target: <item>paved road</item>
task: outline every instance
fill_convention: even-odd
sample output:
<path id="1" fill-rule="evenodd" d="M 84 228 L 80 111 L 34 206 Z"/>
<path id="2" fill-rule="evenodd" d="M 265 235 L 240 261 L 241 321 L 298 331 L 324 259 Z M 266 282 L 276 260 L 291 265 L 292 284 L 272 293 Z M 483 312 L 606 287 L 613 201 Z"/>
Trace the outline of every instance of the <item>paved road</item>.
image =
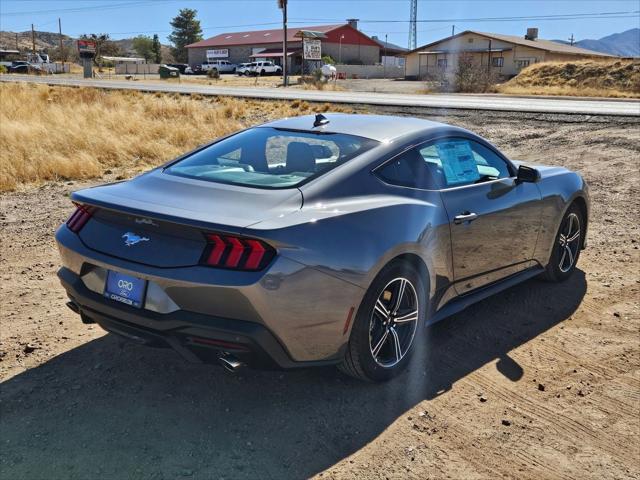
<path id="1" fill-rule="evenodd" d="M 605 115 L 640 116 L 640 100 L 592 100 L 565 98 L 539 98 L 490 95 L 460 95 L 442 94 L 424 95 L 306 90 L 296 89 L 245 87 L 222 87 L 191 84 L 168 84 L 140 81 L 81 79 L 57 77 L 37 77 L 22 75 L 1 75 L 0 81 L 24 81 L 54 85 L 77 86 L 90 86 L 99 88 L 170 92 L 180 93 L 267 99 L 298 99 L 316 102 L 342 103 L 456 109 L 490 110 L 524 112 Z"/>

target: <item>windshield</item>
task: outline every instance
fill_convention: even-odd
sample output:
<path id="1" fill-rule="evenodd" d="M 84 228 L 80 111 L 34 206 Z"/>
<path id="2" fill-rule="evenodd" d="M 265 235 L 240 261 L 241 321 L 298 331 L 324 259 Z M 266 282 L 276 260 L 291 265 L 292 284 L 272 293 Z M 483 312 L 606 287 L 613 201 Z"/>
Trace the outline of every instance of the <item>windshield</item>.
<path id="1" fill-rule="evenodd" d="M 297 186 L 326 172 L 376 146 L 380 142 L 360 137 L 335 133 L 318 133 L 277 129 L 268 127 L 258 127 L 241 132 L 222 140 L 179 161 L 168 167 L 165 172 L 170 174 L 215 182 L 263 188 L 288 188 Z"/>

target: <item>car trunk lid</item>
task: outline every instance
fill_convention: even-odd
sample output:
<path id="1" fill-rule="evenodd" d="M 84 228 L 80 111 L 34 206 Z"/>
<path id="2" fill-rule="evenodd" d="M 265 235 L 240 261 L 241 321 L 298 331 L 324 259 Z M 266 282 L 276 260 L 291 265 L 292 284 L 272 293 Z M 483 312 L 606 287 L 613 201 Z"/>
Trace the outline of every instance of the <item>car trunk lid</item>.
<path id="1" fill-rule="evenodd" d="M 239 233 L 250 225 L 300 209 L 302 205 L 302 195 L 298 189 L 269 190 L 228 185 L 167 175 L 157 170 L 129 181 L 81 190 L 72 195 L 73 201 L 98 207 L 91 219 L 78 234 L 88 248 L 119 258 L 158 267 L 178 267 L 198 264 L 206 247 L 205 232 L 220 232 Z"/>

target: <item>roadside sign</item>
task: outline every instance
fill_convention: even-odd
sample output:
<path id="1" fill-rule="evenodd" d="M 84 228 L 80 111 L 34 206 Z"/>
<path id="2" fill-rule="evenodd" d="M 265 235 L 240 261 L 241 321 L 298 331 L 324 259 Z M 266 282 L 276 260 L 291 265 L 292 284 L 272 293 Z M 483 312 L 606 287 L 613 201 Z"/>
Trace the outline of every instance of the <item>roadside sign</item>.
<path id="1" fill-rule="evenodd" d="M 96 50 L 96 44 L 94 41 L 90 40 L 78 40 L 77 43 L 78 50 L 80 54 L 86 53 L 87 54 L 95 54 Z"/>
<path id="2" fill-rule="evenodd" d="M 321 51 L 321 40 L 315 39 L 303 38 L 303 60 L 321 60 L 322 56 Z"/>
<path id="3" fill-rule="evenodd" d="M 228 58 L 229 56 L 229 50 L 227 49 L 212 49 L 206 51 L 206 55 L 207 59 L 220 58 Z"/>

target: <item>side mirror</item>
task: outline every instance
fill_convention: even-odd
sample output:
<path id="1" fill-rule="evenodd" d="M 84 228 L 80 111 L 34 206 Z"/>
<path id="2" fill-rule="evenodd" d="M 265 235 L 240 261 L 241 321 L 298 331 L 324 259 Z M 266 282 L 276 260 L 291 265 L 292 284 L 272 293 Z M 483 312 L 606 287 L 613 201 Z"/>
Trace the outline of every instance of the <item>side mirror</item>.
<path id="1" fill-rule="evenodd" d="M 540 175 L 539 171 L 534 168 L 524 165 L 520 165 L 517 172 L 516 182 L 525 182 L 534 183 L 540 180 Z"/>

